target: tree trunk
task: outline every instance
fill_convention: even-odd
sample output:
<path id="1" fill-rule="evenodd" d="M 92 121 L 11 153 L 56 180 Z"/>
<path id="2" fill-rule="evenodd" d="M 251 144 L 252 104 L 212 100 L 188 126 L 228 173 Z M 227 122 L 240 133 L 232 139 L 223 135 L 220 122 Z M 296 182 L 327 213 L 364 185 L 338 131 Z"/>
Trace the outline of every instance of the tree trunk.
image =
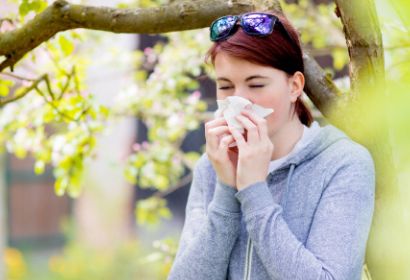
<path id="1" fill-rule="evenodd" d="M 346 131 L 358 142 L 366 146 L 370 151 L 375 162 L 376 174 L 376 196 L 374 217 L 367 248 L 366 260 L 372 279 L 408 279 L 409 275 L 408 261 L 409 251 L 402 254 L 404 246 L 408 237 L 403 232 L 406 223 L 405 216 L 401 213 L 406 207 L 400 197 L 397 174 L 395 170 L 389 133 L 387 110 L 383 110 L 382 104 L 386 104 L 385 97 L 384 60 L 382 38 L 375 6 L 373 0 L 349 1 L 335 0 L 337 7 L 336 12 L 342 21 L 350 58 L 350 69 L 351 93 L 348 97 L 349 107 L 343 112 L 346 117 L 343 125 Z"/>

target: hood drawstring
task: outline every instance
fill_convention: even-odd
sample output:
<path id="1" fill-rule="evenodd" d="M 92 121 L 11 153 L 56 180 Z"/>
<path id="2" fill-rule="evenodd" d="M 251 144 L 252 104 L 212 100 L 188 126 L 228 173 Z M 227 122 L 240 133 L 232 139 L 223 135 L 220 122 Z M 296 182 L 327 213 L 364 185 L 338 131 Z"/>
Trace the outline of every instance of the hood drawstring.
<path id="1" fill-rule="evenodd" d="M 251 276 L 251 269 L 253 250 L 252 239 L 251 241 L 250 236 L 248 236 L 245 265 L 244 276 L 243 280 L 249 280 Z M 289 189 L 291 178 L 294 172 L 296 166 L 297 165 L 293 163 L 290 165 L 290 169 L 287 178 L 286 184 L 281 201 L 283 212 L 285 211 Z M 273 177 L 271 172 L 268 176 L 267 182 L 271 184 L 272 177 Z"/>

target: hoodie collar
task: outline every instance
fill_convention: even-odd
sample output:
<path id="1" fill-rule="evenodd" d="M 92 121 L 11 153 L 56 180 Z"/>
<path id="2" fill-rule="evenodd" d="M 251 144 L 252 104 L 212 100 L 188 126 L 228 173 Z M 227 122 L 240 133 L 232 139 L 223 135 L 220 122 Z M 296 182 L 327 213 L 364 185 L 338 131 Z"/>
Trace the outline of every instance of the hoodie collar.
<path id="1" fill-rule="evenodd" d="M 314 135 L 310 142 L 305 145 L 302 149 L 297 152 L 292 154 L 281 164 L 280 164 L 276 170 L 288 169 L 292 165 L 296 166 L 314 157 L 322 152 L 328 148 L 328 147 L 342 139 L 348 138 L 346 134 L 337 128 L 332 125 L 327 125 L 323 127 L 319 127 L 319 131 Z"/>

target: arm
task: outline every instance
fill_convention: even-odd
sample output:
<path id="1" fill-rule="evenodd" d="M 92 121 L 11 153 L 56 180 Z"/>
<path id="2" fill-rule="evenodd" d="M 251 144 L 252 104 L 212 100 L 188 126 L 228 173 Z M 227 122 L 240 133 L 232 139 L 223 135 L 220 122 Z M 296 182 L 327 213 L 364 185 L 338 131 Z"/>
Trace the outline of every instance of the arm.
<path id="1" fill-rule="evenodd" d="M 305 247 L 292 233 L 282 215 L 282 207 L 274 202 L 267 186 L 266 182 L 258 182 L 241 191 L 236 195 L 240 201 L 247 228 L 257 253 L 272 279 L 299 279 L 308 280 L 326 279 L 349 280 L 361 274 L 367 239 L 372 219 L 374 204 L 374 172 L 373 161 L 368 153 L 360 153 L 363 155 L 360 160 L 347 160 L 336 170 L 332 172 L 331 178 L 323 192 L 315 213 Z"/>
<path id="2" fill-rule="evenodd" d="M 231 252 L 235 242 L 239 234 L 240 220 L 241 215 L 239 203 L 235 197 L 236 190 L 217 181 L 214 196 L 209 206 L 206 214 L 205 207 L 204 188 L 209 187 L 207 177 L 201 175 L 201 168 L 198 164 L 194 171 L 193 178 L 186 208 L 186 218 L 181 237 L 178 251 L 170 273 L 168 277 L 169 280 L 178 279 L 190 280 L 191 279 L 200 280 L 202 279 L 225 280 Z"/>

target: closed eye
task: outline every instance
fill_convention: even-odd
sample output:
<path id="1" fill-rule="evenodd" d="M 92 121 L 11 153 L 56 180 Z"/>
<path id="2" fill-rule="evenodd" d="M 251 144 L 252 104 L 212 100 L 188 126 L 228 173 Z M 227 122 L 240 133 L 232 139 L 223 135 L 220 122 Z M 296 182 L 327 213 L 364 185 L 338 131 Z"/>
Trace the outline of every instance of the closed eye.
<path id="1" fill-rule="evenodd" d="M 233 88 L 230 86 L 222 86 L 217 89 L 221 90 L 227 90 Z"/>
<path id="2" fill-rule="evenodd" d="M 250 88 L 262 88 L 266 85 L 249 85 Z"/>

